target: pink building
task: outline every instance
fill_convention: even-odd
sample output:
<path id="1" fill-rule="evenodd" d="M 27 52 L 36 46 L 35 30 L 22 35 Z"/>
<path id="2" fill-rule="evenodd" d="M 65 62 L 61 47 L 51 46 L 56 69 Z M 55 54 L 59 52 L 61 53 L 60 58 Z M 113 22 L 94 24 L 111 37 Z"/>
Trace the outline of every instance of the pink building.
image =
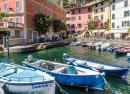
<path id="1" fill-rule="evenodd" d="M 80 7 L 79 9 L 79 7 L 71 9 L 70 10 L 70 26 L 71 32 L 76 32 L 78 35 L 79 32 L 86 31 L 88 30 L 87 26 L 87 22 L 91 19 L 92 13 L 92 7 L 91 6 L 87 6 L 85 7 Z"/>

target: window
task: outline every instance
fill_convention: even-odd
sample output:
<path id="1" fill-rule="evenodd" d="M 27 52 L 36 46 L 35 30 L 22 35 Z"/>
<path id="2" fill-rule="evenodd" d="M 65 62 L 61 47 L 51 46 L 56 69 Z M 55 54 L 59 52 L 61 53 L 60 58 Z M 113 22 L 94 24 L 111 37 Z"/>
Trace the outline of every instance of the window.
<path id="1" fill-rule="evenodd" d="M 91 12 L 91 8 L 88 8 L 88 12 Z"/>
<path id="2" fill-rule="evenodd" d="M 104 12 L 105 8 L 101 8 L 101 12 Z"/>
<path id="3" fill-rule="evenodd" d="M 95 10 L 94 12 L 95 14 L 98 13 L 98 10 Z"/>
<path id="4" fill-rule="evenodd" d="M 67 24 L 67 27 L 70 27 L 70 24 Z"/>
<path id="5" fill-rule="evenodd" d="M 37 9 L 36 4 L 35 6 L 33 3 L 33 11 L 35 11 L 36 13 Z"/>
<path id="6" fill-rule="evenodd" d="M 98 20 L 99 18 L 100 17 L 96 16 L 95 15 L 94 20 Z"/>
<path id="7" fill-rule="evenodd" d="M 116 1 L 114 0 L 111 2 L 114 3 Z"/>
<path id="8" fill-rule="evenodd" d="M 70 21 L 70 17 L 67 17 L 66 20 L 69 21 Z"/>
<path id="9" fill-rule="evenodd" d="M 82 28 L 82 24 L 80 24 L 82 23 L 78 24 L 78 28 Z"/>
<path id="10" fill-rule="evenodd" d="M 47 11 L 47 16 L 49 16 L 49 11 Z"/>
<path id="11" fill-rule="evenodd" d="M 53 8 L 53 5 L 51 3 L 51 8 Z"/>
<path id="12" fill-rule="evenodd" d="M 95 7 L 98 7 L 98 4 L 96 4 Z"/>
<path id="13" fill-rule="evenodd" d="M 9 21 L 12 22 L 13 22 L 13 18 L 10 18 Z"/>
<path id="14" fill-rule="evenodd" d="M 130 16 L 130 11 L 124 11 L 124 17 Z"/>
<path id="15" fill-rule="evenodd" d="M 75 17 L 71 17 L 71 20 L 74 21 L 75 19 Z"/>
<path id="16" fill-rule="evenodd" d="M 53 13 L 51 11 L 51 18 L 53 18 Z"/>
<path id="17" fill-rule="evenodd" d="M 112 19 L 115 19 L 115 14 L 112 14 Z"/>
<path id="18" fill-rule="evenodd" d="M 59 19 L 59 15 L 57 15 L 57 19 Z"/>
<path id="19" fill-rule="evenodd" d="M 112 5 L 112 10 L 115 10 L 115 5 Z"/>
<path id="20" fill-rule="evenodd" d="M 72 14 L 75 14 L 75 11 L 72 11 Z"/>
<path id="21" fill-rule="evenodd" d="M 7 22 L 7 18 L 3 18 L 3 22 Z"/>
<path id="22" fill-rule="evenodd" d="M 88 15 L 88 19 L 91 19 L 91 15 Z"/>
<path id="23" fill-rule="evenodd" d="M 125 0 L 124 3 L 124 7 L 127 7 L 128 5 L 128 0 Z"/>
<path id="24" fill-rule="evenodd" d="M 101 7 L 103 4 L 103 2 L 101 2 Z"/>
<path id="25" fill-rule="evenodd" d="M 75 28 L 75 24 L 73 24 L 72 23 L 71 28 Z"/>
<path id="26" fill-rule="evenodd" d="M 112 28 L 115 28 L 115 23 L 112 23 Z"/>
<path id="27" fill-rule="evenodd" d="M 16 8 L 16 12 L 19 12 L 19 1 L 16 1 L 16 6 L 15 4 Z"/>
<path id="28" fill-rule="evenodd" d="M 60 13 L 62 13 L 62 10 L 60 8 Z"/>
<path id="29" fill-rule="evenodd" d="M 81 10 L 79 10 L 79 13 L 81 13 Z"/>
<path id="30" fill-rule="evenodd" d="M 129 26 L 129 21 L 123 21 L 122 23 L 122 27 L 126 27 Z"/>
<path id="31" fill-rule="evenodd" d="M 41 8 L 41 13 L 44 14 L 44 10 L 45 9 Z"/>
<path id="32" fill-rule="evenodd" d="M 101 20 L 103 20 L 103 15 L 101 15 Z"/>
<path id="33" fill-rule="evenodd" d="M 3 6 L 3 10 L 5 14 L 7 11 L 7 3 L 4 3 Z"/>
<path id="34" fill-rule="evenodd" d="M 36 20 L 34 18 L 33 22 L 33 26 L 36 26 Z"/>
<path id="35" fill-rule="evenodd" d="M 62 20 L 62 17 L 59 18 Z"/>
<path id="36" fill-rule="evenodd" d="M 47 5 L 49 8 L 49 1 L 47 1 Z"/>
<path id="37" fill-rule="evenodd" d="M 41 3 L 43 3 L 43 0 L 41 0 Z"/>
<path id="38" fill-rule="evenodd" d="M 79 16 L 79 20 L 81 20 L 81 16 Z"/>
<path id="39" fill-rule="evenodd" d="M 59 11 L 58 7 L 57 6 L 57 11 Z"/>

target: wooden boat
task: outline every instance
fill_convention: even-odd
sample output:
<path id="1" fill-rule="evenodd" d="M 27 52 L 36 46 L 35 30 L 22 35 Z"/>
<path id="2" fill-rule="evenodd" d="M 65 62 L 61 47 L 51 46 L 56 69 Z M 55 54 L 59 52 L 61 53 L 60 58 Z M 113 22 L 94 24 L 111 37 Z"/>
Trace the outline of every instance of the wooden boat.
<path id="1" fill-rule="evenodd" d="M 1 62 L 0 65 L 0 83 L 1 87 L 2 87 L 6 90 L 13 93 L 26 93 L 30 94 L 34 93 L 35 94 L 37 92 L 41 94 L 55 94 L 55 78 L 51 76 L 44 72 L 37 70 L 32 69 L 18 65 L 17 65 L 13 63 L 7 64 L 6 61 L 3 60 L 2 64 Z"/>
<path id="2" fill-rule="evenodd" d="M 129 67 L 125 67 L 114 65 L 102 63 L 88 60 L 81 59 L 69 56 L 66 54 L 62 55 L 64 56 L 63 59 L 63 60 L 69 64 L 73 65 L 77 65 L 78 67 L 87 68 L 85 69 L 90 69 L 94 68 L 101 72 L 105 72 L 105 74 L 119 76 L 122 78 L 125 78 L 126 77 L 129 70 Z"/>
<path id="3" fill-rule="evenodd" d="M 78 42 L 71 42 L 70 46 L 71 45 L 72 46 L 76 46 L 81 44 L 81 41 L 76 41 Z"/>
<path id="4" fill-rule="evenodd" d="M 103 90 L 104 84 L 104 78 L 103 80 L 102 76 L 105 77 L 105 74 L 104 73 L 100 73 L 97 71 L 95 71 L 91 70 L 78 67 L 76 67 L 65 64 L 58 63 L 50 61 L 44 60 L 42 60 L 34 58 L 32 61 L 30 61 L 26 60 L 22 62 L 22 65 L 27 67 L 39 70 L 47 73 L 51 75 L 52 76 L 54 76 L 57 82 L 63 84 L 74 86 L 84 87 L 93 89 L 102 90 Z"/>
<path id="5" fill-rule="evenodd" d="M 124 55 L 128 53 L 129 51 L 130 53 L 130 46 L 123 46 L 125 47 L 121 47 L 115 50 L 115 53 L 118 55 Z"/>

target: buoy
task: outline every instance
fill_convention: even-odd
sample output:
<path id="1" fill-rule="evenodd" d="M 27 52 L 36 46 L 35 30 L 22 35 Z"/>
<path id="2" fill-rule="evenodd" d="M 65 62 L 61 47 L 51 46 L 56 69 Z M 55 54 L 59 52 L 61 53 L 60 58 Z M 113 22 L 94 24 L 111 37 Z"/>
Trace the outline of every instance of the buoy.
<path id="1" fill-rule="evenodd" d="M 123 79 L 126 78 L 122 76 L 121 78 Z"/>
<path id="2" fill-rule="evenodd" d="M 70 47 L 70 44 L 69 45 Z"/>

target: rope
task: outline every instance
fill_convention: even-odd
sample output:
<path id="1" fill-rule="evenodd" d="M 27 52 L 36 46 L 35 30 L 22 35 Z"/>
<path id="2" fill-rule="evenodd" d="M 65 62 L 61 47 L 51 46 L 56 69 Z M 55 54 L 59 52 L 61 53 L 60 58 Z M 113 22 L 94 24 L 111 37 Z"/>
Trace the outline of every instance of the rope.
<path id="1" fill-rule="evenodd" d="M 70 94 L 63 90 L 62 89 L 59 84 L 56 82 L 57 85 L 60 89 L 62 91 L 62 94 L 66 93 L 65 94 Z M 65 92 L 63 93 L 63 92 Z"/>

